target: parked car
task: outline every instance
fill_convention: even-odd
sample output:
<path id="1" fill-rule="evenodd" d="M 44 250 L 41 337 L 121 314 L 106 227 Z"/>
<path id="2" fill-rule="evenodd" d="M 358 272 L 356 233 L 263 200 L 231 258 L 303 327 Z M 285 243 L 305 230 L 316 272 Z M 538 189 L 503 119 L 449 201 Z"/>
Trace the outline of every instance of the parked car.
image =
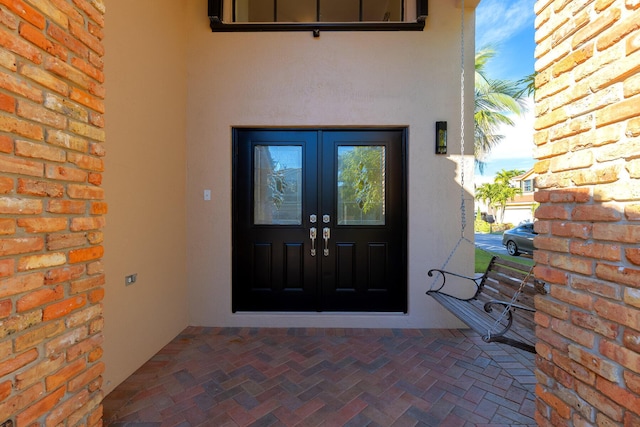
<path id="1" fill-rule="evenodd" d="M 524 223 L 504 232 L 502 239 L 502 243 L 506 248 L 508 255 L 517 256 L 521 253 L 533 254 L 534 248 L 533 242 L 534 238 L 537 234 L 534 230 L 533 223 Z"/>

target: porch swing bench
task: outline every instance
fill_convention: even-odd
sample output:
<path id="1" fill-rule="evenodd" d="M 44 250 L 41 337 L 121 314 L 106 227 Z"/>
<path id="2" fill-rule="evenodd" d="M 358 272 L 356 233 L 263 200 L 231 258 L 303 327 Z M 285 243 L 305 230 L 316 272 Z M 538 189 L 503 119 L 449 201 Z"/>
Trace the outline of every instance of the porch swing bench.
<path id="1" fill-rule="evenodd" d="M 474 331 L 479 334 L 485 342 L 498 342 L 530 352 L 535 353 L 535 348 L 534 295 L 547 293 L 545 284 L 534 278 L 531 271 L 526 266 L 495 256 L 491 260 L 485 272 L 479 277 L 474 278 L 438 269 L 428 270 L 428 276 L 432 277 L 437 274 L 442 278 L 438 287 L 433 286 L 427 293 Z M 466 289 L 457 289 L 458 292 L 466 292 L 473 295 L 469 297 L 460 297 L 452 295 L 452 284 L 447 288 L 446 278 L 452 276 L 462 281 L 456 279 L 455 284 L 463 283 Z"/>

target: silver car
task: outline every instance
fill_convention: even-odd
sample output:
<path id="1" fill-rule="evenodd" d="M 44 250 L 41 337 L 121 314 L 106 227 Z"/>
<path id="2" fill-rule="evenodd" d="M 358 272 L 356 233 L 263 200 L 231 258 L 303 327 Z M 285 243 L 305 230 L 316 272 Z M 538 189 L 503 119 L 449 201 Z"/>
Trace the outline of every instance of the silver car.
<path id="1" fill-rule="evenodd" d="M 533 223 L 524 223 L 512 229 L 505 231 L 502 238 L 502 243 L 506 248 L 508 255 L 517 256 L 521 253 L 533 254 L 534 248 L 533 242 L 534 238 L 537 234 L 534 230 Z"/>

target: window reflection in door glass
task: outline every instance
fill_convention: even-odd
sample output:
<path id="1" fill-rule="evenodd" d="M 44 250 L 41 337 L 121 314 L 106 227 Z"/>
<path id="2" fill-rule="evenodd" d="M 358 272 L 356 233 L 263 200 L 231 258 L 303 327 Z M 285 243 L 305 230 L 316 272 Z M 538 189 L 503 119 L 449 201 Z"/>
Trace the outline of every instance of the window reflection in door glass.
<path id="1" fill-rule="evenodd" d="M 257 145 L 254 150 L 254 223 L 262 225 L 300 225 L 302 217 L 302 146 L 279 146 Z"/>
<path id="2" fill-rule="evenodd" d="M 339 146 L 338 151 L 337 194 L 337 216 L 339 225 L 385 225 L 386 173 L 386 152 L 384 146 Z"/>

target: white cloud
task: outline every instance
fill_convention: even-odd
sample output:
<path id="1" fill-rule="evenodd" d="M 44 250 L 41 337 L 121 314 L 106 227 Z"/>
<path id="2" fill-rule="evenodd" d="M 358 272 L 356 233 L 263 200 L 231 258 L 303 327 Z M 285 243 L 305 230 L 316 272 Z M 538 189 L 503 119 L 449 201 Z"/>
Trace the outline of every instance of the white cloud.
<path id="1" fill-rule="evenodd" d="M 533 13 L 535 0 L 482 0 L 476 12 L 476 32 L 477 36 L 476 43 L 477 48 L 481 48 L 487 45 L 499 45 L 502 41 L 507 40 L 532 24 L 534 17 Z"/>
<path id="2" fill-rule="evenodd" d="M 533 141 L 534 127 L 534 106 L 532 97 L 526 100 L 527 111 L 524 115 L 512 117 L 515 126 L 502 126 L 498 133 L 505 136 L 501 143 L 492 149 L 487 161 L 503 159 L 516 159 L 533 158 L 533 153 L 534 145 Z"/>

